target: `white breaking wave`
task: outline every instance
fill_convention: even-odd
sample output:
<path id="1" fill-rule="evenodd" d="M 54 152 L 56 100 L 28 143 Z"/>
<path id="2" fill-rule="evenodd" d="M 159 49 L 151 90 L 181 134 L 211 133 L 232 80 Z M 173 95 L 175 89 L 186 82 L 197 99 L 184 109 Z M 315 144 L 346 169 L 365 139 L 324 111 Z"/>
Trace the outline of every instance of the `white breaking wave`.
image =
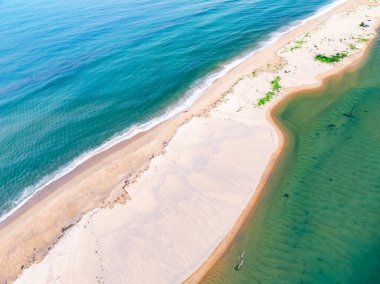
<path id="1" fill-rule="evenodd" d="M 254 50 L 246 53 L 230 61 L 214 72 L 202 79 L 197 80 L 191 88 L 184 94 L 184 98 L 175 104 L 167 108 L 162 114 L 147 122 L 137 125 L 133 125 L 124 132 L 116 135 L 112 138 L 100 146 L 94 149 L 85 152 L 70 163 L 66 165 L 49 175 L 48 175 L 35 184 L 24 189 L 18 199 L 13 202 L 14 206 L 11 210 L 0 217 L 0 223 L 11 215 L 32 198 L 41 190 L 55 181 L 61 178 L 76 168 L 81 164 L 93 156 L 113 147 L 113 146 L 134 136 L 142 132 L 146 131 L 171 118 L 189 108 L 204 92 L 208 88 L 212 85 L 214 81 L 222 77 L 234 68 L 253 55 L 279 40 L 284 35 L 311 20 L 319 16 L 328 12 L 334 8 L 348 1 L 349 0 L 337 0 L 319 9 L 311 16 L 303 20 L 296 21 L 285 27 L 275 32 L 271 33 L 268 39 L 260 43 L 258 47 Z"/>

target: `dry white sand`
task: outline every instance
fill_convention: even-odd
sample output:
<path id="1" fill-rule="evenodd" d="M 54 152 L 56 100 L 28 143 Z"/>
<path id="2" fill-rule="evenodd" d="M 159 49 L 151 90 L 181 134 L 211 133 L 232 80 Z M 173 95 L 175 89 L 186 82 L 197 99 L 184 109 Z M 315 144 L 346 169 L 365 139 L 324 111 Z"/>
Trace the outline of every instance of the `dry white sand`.
<path id="1" fill-rule="evenodd" d="M 152 159 L 150 166 L 137 180 L 126 188 L 131 199 L 125 205 L 118 204 L 112 209 L 96 209 L 84 215 L 82 219 L 65 233 L 40 263 L 36 263 L 24 270 L 16 283 L 177 283 L 185 279 L 204 263 L 231 230 L 254 195 L 266 169 L 281 141 L 277 131 L 266 118 L 269 110 L 279 99 L 296 88 L 318 84 L 323 76 L 341 70 L 364 54 L 365 47 L 374 36 L 380 14 L 380 8 L 377 4 L 356 6 L 360 1 L 351 1 L 349 5 L 340 8 L 328 15 L 314 20 L 312 24 L 306 24 L 276 46 L 277 54 L 262 61 L 259 66 L 247 65 L 240 72 L 241 79 L 230 90 L 225 92 L 220 102 L 206 115 L 195 117 L 178 128 L 174 136 L 165 149 L 165 153 Z M 281 90 L 277 96 L 262 107 L 257 106 L 258 100 L 273 88 L 270 82 L 280 75 Z M 330 55 L 345 51 L 350 55 L 337 64 L 328 64 L 315 61 L 314 56 L 319 53 Z M 363 20 L 368 24 L 368 28 L 358 27 Z"/>

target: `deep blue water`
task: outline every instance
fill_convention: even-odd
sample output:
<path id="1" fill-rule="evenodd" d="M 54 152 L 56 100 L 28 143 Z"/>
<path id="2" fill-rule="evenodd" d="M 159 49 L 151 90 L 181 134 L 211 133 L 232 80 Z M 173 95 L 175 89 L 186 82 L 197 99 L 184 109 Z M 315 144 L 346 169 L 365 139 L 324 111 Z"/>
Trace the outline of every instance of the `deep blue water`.
<path id="1" fill-rule="evenodd" d="M 96 148 L 131 128 L 163 114 L 168 108 L 191 94 L 189 90 L 202 83 L 202 79 L 219 70 L 231 60 L 257 48 L 275 32 L 313 14 L 332 0 L 234 0 L 189 1 L 179 0 L 159 1 L 145 0 L 109 1 L 89 0 L 48 1 L 44 0 L 0 0 L 0 199 L 0 216 L 20 201 L 20 197 L 26 198 L 41 181 L 51 179 L 57 171 L 84 153 Z"/>

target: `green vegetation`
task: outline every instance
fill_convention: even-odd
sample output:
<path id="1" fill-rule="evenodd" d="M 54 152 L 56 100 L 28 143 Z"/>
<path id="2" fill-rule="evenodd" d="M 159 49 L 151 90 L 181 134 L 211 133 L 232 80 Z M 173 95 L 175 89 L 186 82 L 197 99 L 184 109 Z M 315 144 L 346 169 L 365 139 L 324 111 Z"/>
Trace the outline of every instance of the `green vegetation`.
<path id="1" fill-rule="evenodd" d="M 293 50 L 300 49 L 303 45 L 303 44 L 307 42 L 307 38 L 310 37 L 310 34 L 309 33 L 305 34 L 301 39 L 295 41 L 293 46 L 291 48 L 290 46 L 290 51 L 295 51 Z"/>
<path id="2" fill-rule="evenodd" d="M 269 92 L 267 92 L 265 96 L 258 101 L 258 105 L 260 106 L 265 105 L 265 103 L 271 100 L 275 95 L 275 93 L 271 91 Z"/>
<path id="3" fill-rule="evenodd" d="M 276 76 L 274 80 L 272 81 L 271 82 L 272 90 L 266 93 L 266 95 L 258 101 L 258 106 L 262 106 L 263 105 L 269 101 L 275 96 L 278 95 L 281 88 L 280 81 L 281 80 L 280 76 Z"/>
<path id="4" fill-rule="evenodd" d="M 222 101 L 226 101 L 229 99 L 226 97 L 232 93 L 232 88 L 223 93 L 221 97 Z"/>
<path id="5" fill-rule="evenodd" d="M 280 88 L 281 88 L 280 83 L 279 84 L 281 78 L 279 77 L 281 76 L 276 76 L 276 78 L 271 82 L 272 90 L 275 92 L 279 92 Z"/>
<path id="6" fill-rule="evenodd" d="M 355 44 L 349 44 L 349 48 L 352 50 L 357 50 L 358 49 Z"/>
<path id="7" fill-rule="evenodd" d="M 315 60 L 318 61 L 325 63 L 329 63 L 329 64 L 338 62 L 342 60 L 344 58 L 348 56 L 348 53 L 346 52 L 342 52 L 340 53 L 336 53 L 336 54 L 331 56 L 327 56 L 322 54 L 319 54 L 315 56 Z"/>
<path id="8" fill-rule="evenodd" d="M 297 49 L 300 49 L 302 46 L 306 41 L 301 40 L 297 40 L 296 42 L 295 40 L 295 45 L 290 48 L 290 51 L 293 51 Z"/>
<path id="9" fill-rule="evenodd" d="M 235 87 L 238 83 L 244 79 L 242 76 L 241 78 L 240 78 L 236 81 L 232 87 Z"/>
<path id="10" fill-rule="evenodd" d="M 366 43 L 370 40 L 368 38 L 360 37 L 356 39 L 356 42 L 359 43 Z"/>

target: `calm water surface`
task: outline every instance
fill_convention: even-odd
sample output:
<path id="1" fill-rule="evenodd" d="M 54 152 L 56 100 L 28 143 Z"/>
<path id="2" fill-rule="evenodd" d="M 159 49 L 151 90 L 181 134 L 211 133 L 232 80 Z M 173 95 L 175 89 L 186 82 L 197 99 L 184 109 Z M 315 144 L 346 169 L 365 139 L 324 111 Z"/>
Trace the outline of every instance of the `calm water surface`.
<path id="1" fill-rule="evenodd" d="M 204 283 L 380 283 L 380 71 L 380 40 L 378 40 L 369 59 L 361 69 L 342 78 L 331 81 L 324 90 L 290 99 L 286 104 L 277 108 L 276 115 L 277 119 L 285 128 L 289 141 L 287 151 L 278 168 L 273 172 L 264 194 L 262 200 L 230 249 L 206 278 Z M 245 250 L 245 263 L 239 272 L 234 270 L 237 256 Z"/>

